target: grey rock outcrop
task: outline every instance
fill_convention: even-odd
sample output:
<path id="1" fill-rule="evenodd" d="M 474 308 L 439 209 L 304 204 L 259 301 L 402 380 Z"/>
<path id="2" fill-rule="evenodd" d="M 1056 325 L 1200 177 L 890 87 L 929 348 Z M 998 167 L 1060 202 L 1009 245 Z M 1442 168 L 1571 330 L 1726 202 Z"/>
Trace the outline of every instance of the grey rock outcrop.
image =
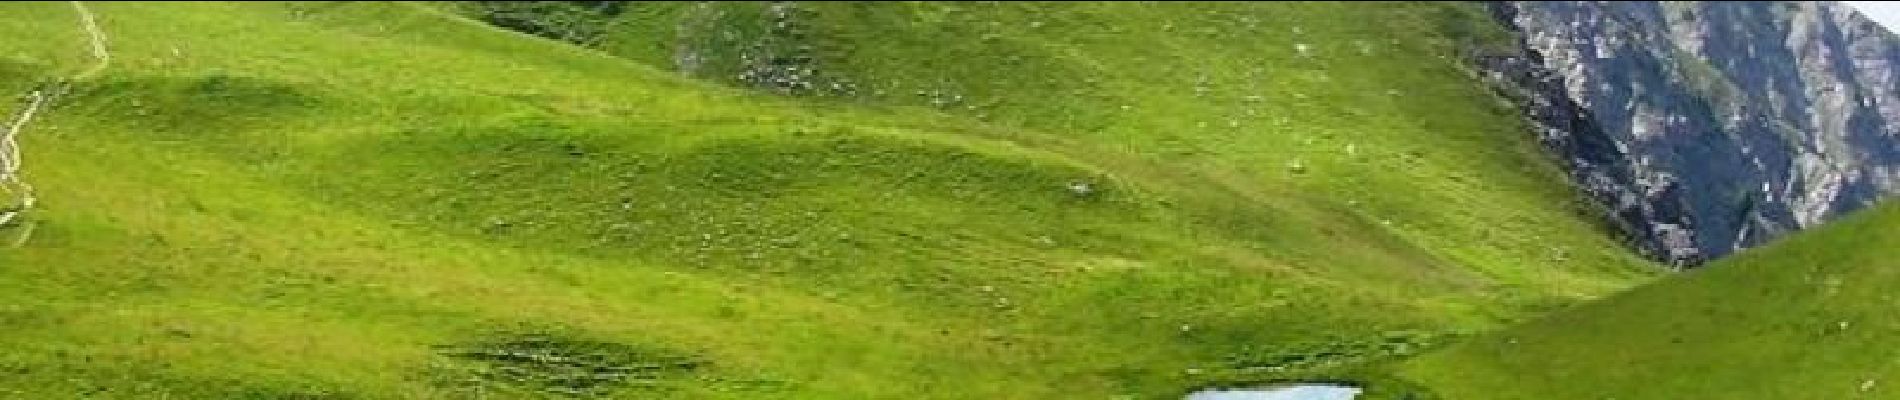
<path id="1" fill-rule="evenodd" d="M 1496 85 L 1525 105 L 1545 144 L 1564 158 L 1575 183 L 1613 211 L 1614 218 L 1649 255 L 1679 265 L 1691 265 L 1745 248 L 1865 206 L 1900 187 L 1900 39 L 1845 5 L 1829 2 L 1491 2 L 1492 14 L 1521 35 L 1523 54 L 1478 58 L 1479 65 Z"/>

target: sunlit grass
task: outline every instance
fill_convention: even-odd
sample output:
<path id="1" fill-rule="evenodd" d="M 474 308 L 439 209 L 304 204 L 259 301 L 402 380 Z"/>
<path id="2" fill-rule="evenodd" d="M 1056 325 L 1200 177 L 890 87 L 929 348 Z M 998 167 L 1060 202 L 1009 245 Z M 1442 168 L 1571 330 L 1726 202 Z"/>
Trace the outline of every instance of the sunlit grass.
<path id="1" fill-rule="evenodd" d="M 1044 398 L 1165 397 L 1208 382 L 1323 377 L 1374 381 L 1374 394 L 1394 392 L 1373 366 L 1450 338 L 1631 285 L 1649 276 L 1648 268 L 1597 230 L 1516 119 L 1457 69 L 1446 24 L 1470 17 L 1447 5 L 1006 5 L 954 12 L 945 5 L 825 5 L 823 47 L 851 49 L 837 73 L 898 81 L 889 94 L 947 81 L 978 108 L 938 109 L 910 97 L 781 97 L 678 76 L 635 55 L 602 53 L 494 29 L 422 5 L 382 3 L 101 3 L 93 6 L 111 39 L 115 64 L 96 80 L 82 84 L 25 141 L 45 207 L 33 215 L 41 230 L 25 248 L 0 251 L 0 345 L 0 389 L 29 398 L 83 393 L 106 398 L 455 397 L 471 386 L 443 383 L 444 347 L 486 342 L 516 326 L 540 326 L 588 341 L 655 349 L 706 363 L 653 385 L 606 386 L 622 397 L 747 398 Z M 77 59 L 79 43 L 27 40 L 3 44 L 6 88 Z M 9 3 L 0 30 L 73 36 L 67 8 Z M 1320 46 L 1316 57 L 1294 55 L 1300 42 Z M 1194 94 L 1198 75 L 1213 83 L 1207 93 Z"/>

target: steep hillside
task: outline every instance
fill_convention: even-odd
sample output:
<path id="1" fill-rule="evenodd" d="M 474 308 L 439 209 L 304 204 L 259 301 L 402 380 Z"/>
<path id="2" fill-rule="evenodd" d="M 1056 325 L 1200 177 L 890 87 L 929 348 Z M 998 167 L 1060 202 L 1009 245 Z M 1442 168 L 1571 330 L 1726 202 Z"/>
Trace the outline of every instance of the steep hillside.
<path id="1" fill-rule="evenodd" d="M 1764 242 L 1779 235 L 1825 222 L 1835 215 L 1857 209 L 1900 188 L 1900 37 L 1836 2 L 1580 2 L 1495 2 L 1499 17 L 1520 31 L 1536 68 L 1546 71 L 1567 96 L 1545 104 L 1580 104 L 1586 124 L 1557 128 L 1546 135 L 1575 137 L 1574 141 L 1603 144 L 1563 150 L 1575 170 L 1594 171 L 1577 180 L 1629 221 L 1660 257 L 1691 264 Z"/>
<path id="2" fill-rule="evenodd" d="M 1465 47 L 1508 46 L 1507 36 L 1472 5 L 1394 3 L 1375 6 L 1340 3 L 1175 5 L 1147 3 L 742 3 L 644 4 L 621 11 L 593 41 L 612 54 L 671 68 L 686 75 L 761 89 L 826 104 L 929 107 L 1010 131 L 1040 132 L 1061 140 L 1050 147 L 1084 146 L 1128 158 L 1167 164 L 1171 170 L 1199 170 L 1240 187 L 1265 191 L 1254 200 L 1300 209 L 1317 203 L 1360 216 L 1446 260 L 1498 275 L 1518 275 L 1526 264 L 1572 259 L 1602 235 L 1572 221 L 1596 221 L 1603 212 L 1560 184 L 1562 173 L 1526 135 L 1515 109 L 1501 106 L 1473 78 L 1457 55 Z"/>
<path id="3" fill-rule="evenodd" d="M 1406 364 L 1407 373 L 1448 399 L 1795 399 L 1800 398 L 1855 399 L 1900 398 L 1899 350 L 1893 346 L 1893 332 L 1900 328 L 1900 315 L 1893 312 L 1895 282 L 1900 281 L 1900 261 L 1889 251 L 1900 243 L 1900 207 L 1889 203 L 1844 218 L 1840 221 L 1712 264 L 1705 270 L 1689 273 L 1522 326 L 1473 340 Z"/>
<path id="4" fill-rule="evenodd" d="M 42 204 L 0 235 L 30 235 L 20 247 L 0 249 L 0 392 L 12 397 L 177 398 L 423 398 L 580 396 L 722 398 L 1042 398 L 1167 397 L 1210 382 L 1319 378 L 1371 381 L 1374 397 L 1400 391 L 1371 367 L 1444 340 L 1645 281 L 1652 269 L 1612 241 L 1518 121 L 1449 56 L 1458 39 L 1493 27 L 1467 5 L 1224 4 L 1214 8 L 1157 4 L 826 4 L 797 15 L 852 22 L 799 24 L 850 29 L 812 34 L 826 73 L 855 82 L 855 93 L 785 97 L 696 81 L 623 57 L 497 29 L 429 5 L 402 3 L 91 3 L 114 61 L 99 75 L 78 81 L 19 139 Z M 0 88 L 20 91 L 92 63 L 75 10 L 66 3 L 4 3 L 0 31 L 17 38 L 0 45 Z M 771 6 L 721 5 L 627 10 L 626 18 L 653 18 L 688 44 L 753 36 L 694 34 L 680 27 L 772 24 Z M 706 60 L 701 71 L 760 71 L 707 52 L 718 46 L 666 48 Z M 611 32 L 658 30 L 624 19 Z"/>

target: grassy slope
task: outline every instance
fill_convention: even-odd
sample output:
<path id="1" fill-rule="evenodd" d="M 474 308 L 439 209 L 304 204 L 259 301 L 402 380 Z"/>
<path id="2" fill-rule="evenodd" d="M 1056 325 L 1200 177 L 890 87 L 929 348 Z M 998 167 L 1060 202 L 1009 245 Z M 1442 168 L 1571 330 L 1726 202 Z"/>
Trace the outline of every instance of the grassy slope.
<path id="1" fill-rule="evenodd" d="M 1344 18 L 1308 28 L 1398 45 L 1392 54 L 1327 61 L 1324 82 L 1281 50 L 1219 47 L 1199 40 L 1182 52 L 1228 62 L 1226 53 L 1282 54 L 1261 64 L 1297 70 L 1261 83 L 1261 90 L 1302 91 L 1308 101 L 1272 101 L 1231 131 L 1192 128 L 1216 109 L 1242 113 L 1143 83 L 1155 70 L 1123 70 L 1099 98 L 1013 97 L 989 121 L 884 101 L 791 101 L 675 78 L 672 74 L 624 60 L 481 26 L 412 4 L 99 4 L 92 6 L 110 35 L 116 63 L 99 79 L 82 83 L 26 137 L 29 177 L 42 190 L 37 236 L 27 247 L 0 251 L 0 393 L 21 397 L 456 397 L 475 389 L 437 346 L 480 343 L 518 325 L 707 359 L 708 366 L 615 393 L 728 398 L 1045 398 L 1177 394 L 1202 381 L 1337 377 L 1379 379 L 1361 368 L 1437 335 L 1485 328 L 1553 304 L 1566 304 L 1642 280 L 1644 268 L 1587 224 L 1566 202 L 1572 196 L 1505 111 L 1433 55 L 1446 32 L 1376 30 Z M 18 40 L 0 46 L 8 88 L 71 69 L 85 62 L 72 12 L 63 3 L 5 3 L 1 31 L 56 40 Z M 1044 121 L 1039 114 L 1141 99 L 1138 112 L 1070 119 L 1093 129 Z M 1231 10 L 1279 19 L 1388 10 L 1346 7 Z M 1138 55 L 1087 52 L 1117 48 L 1120 40 L 1061 50 L 1106 62 Z M 1164 143 L 1194 147 L 1193 156 L 1161 153 Z M 542 388 L 486 384 L 517 395 Z M 1085 196 L 1064 187 L 1086 181 L 1096 189 Z M 1283 166 L 1290 158 L 1311 167 L 1290 174 Z M 1376 101 L 1389 86 L 1408 94 Z"/>
<path id="2" fill-rule="evenodd" d="M 1317 2 L 1288 4 L 1042 3 L 798 3 L 781 29 L 771 5 L 726 2 L 709 6 L 659 5 L 632 7 L 603 45 L 610 52 L 656 65 L 675 66 L 680 58 L 693 59 L 692 75 L 731 82 L 744 72 L 743 56 L 796 55 L 811 58 L 809 80 L 822 88 L 834 83 L 857 87 L 846 95 L 825 89 L 807 97 L 850 104 L 926 106 L 1007 128 L 1049 133 L 1064 138 L 1051 149 L 1083 148 L 1076 157 L 1091 158 L 1099 154 L 1137 158 L 1229 182 L 1272 207 L 1319 213 L 1342 213 L 1391 227 L 1378 227 L 1444 261 L 1493 279 L 1535 286 L 1529 297 L 1570 290 L 1579 298 L 1620 284 L 1598 278 L 1630 262 L 1576 218 L 1576 195 L 1558 184 L 1562 177 L 1513 121 L 1516 117 L 1463 75 L 1455 56 L 1462 41 L 1482 37 L 1497 45 L 1502 33 L 1466 5 L 1401 3 L 1357 4 Z M 1571 266 L 1539 269 L 1558 253 L 1568 253 Z"/>
<path id="3" fill-rule="evenodd" d="M 1781 399 L 1804 398 L 1853 399 L 1900 398 L 1900 363 L 1891 337 L 1900 326 L 1900 315 L 1891 311 L 1896 298 L 1891 286 L 1900 276 L 1900 262 L 1889 250 L 1900 243 L 1900 206 L 1886 204 L 1809 232 L 1722 260 L 1700 270 L 1459 345 L 1407 363 L 1405 372 L 1448 398 L 1465 399 Z"/>

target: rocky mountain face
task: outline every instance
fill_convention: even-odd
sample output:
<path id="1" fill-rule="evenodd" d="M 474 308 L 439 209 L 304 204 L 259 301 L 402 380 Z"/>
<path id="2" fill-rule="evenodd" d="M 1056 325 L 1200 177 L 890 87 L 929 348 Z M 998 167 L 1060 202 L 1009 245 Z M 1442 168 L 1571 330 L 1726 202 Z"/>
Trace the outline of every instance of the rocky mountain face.
<path id="1" fill-rule="evenodd" d="M 1862 207 L 1900 187 L 1900 39 L 1844 5 L 1826 2 L 1490 2 L 1492 14 L 1520 34 L 1522 50 L 1513 56 L 1478 56 L 1478 64 L 1500 90 L 1524 105 L 1546 145 L 1563 157 L 1575 182 L 1607 207 L 1639 247 L 1652 256 L 1679 266 L 1691 266 Z"/>

